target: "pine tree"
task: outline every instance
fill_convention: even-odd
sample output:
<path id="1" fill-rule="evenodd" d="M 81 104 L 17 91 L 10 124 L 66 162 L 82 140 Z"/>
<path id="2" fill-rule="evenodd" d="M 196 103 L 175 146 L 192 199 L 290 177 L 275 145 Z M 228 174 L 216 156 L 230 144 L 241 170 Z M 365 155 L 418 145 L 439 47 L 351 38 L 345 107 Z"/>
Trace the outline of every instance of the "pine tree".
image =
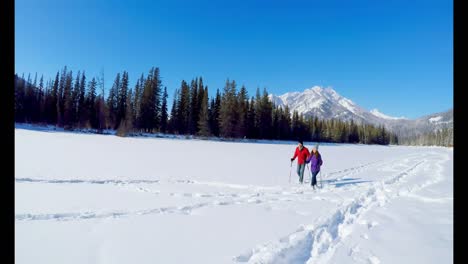
<path id="1" fill-rule="evenodd" d="M 120 102 L 120 106 L 119 111 L 122 111 L 122 108 L 125 109 L 125 112 L 119 123 L 119 127 L 117 131 L 117 135 L 123 137 L 127 136 L 127 134 L 133 130 L 133 120 L 134 114 L 132 89 L 128 89 L 126 94 L 125 97 L 125 103 L 123 104 Z M 124 71 L 123 80 L 125 79 L 125 73 Z M 120 95 L 119 98 L 120 100 L 122 99 L 122 95 Z M 124 80 L 122 85 L 123 87 L 124 85 Z"/>
<path id="2" fill-rule="evenodd" d="M 83 72 L 81 76 L 80 86 L 79 90 L 78 101 L 78 107 L 77 114 L 79 121 L 79 127 L 85 127 L 86 123 L 88 120 L 85 101 L 86 89 L 86 81 L 85 72 Z"/>
<path id="3" fill-rule="evenodd" d="M 134 127 L 135 113 L 134 103 L 133 96 L 134 98 L 134 93 L 132 89 L 128 89 L 126 99 L 126 109 L 125 118 L 126 126 L 128 130 L 133 131 Z"/>
<path id="4" fill-rule="evenodd" d="M 57 106 L 56 104 L 57 110 L 57 124 L 59 127 L 63 127 L 63 120 L 64 100 L 64 93 L 66 80 L 68 71 L 67 70 L 67 66 L 64 66 L 60 79 L 58 87 L 57 102 Z"/>
<path id="5" fill-rule="evenodd" d="M 57 72 L 52 88 L 51 100 L 49 105 L 48 106 L 48 115 L 50 119 L 49 122 L 55 125 L 58 123 L 58 109 L 57 104 L 58 106 L 59 88 L 59 72 Z"/>
<path id="6" fill-rule="evenodd" d="M 199 114 L 198 105 L 198 79 L 196 79 L 191 81 L 190 90 L 190 104 L 189 109 L 188 126 L 188 130 L 189 134 L 195 134 L 197 127 Z"/>
<path id="7" fill-rule="evenodd" d="M 291 128 L 292 131 L 291 131 L 294 138 L 298 138 L 299 128 L 299 115 L 297 111 L 295 110 L 294 110 L 292 115 Z"/>
<path id="8" fill-rule="evenodd" d="M 358 128 L 356 124 L 355 124 L 353 120 L 352 119 L 349 126 L 350 128 L 350 132 L 348 138 L 348 142 L 352 143 L 356 143 L 359 142 Z"/>
<path id="9" fill-rule="evenodd" d="M 248 110 L 246 120 L 246 128 L 247 138 L 255 138 L 257 137 L 255 125 L 256 114 L 255 111 L 255 101 L 253 96 L 250 101 L 249 103 L 248 101 Z"/>
<path id="10" fill-rule="evenodd" d="M 43 122 L 44 122 L 48 124 L 52 124 L 51 120 L 50 111 L 49 111 L 52 99 L 52 89 L 53 83 L 52 79 L 49 79 L 46 84 L 44 92 L 44 99 L 43 108 L 44 106 L 43 118 L 42 116 Z"/>
<path id="11" fill-rule="evenodd" d="M 161 125 L 160 123 L 161 128 L 162 129 L 160 129 L 162 133 L 166 133 L 167 129 L 168 121 L 168 117 L 167 100 L 168 96 L 167 91 L 167 87 L 164 87 L 164 90 L 162 98 L 161 113 Z"/>
<path id="12" fill-rule="evenodd" d="M 236 111 L 237 124 L 235 128 L 235 136 L 239 138 L 244 138 L 247 134 L 247 125 L 248 103 L 248 94 L 246 89 L 245 86 L 242 86 L 237 96 L 237 101 L 235 109 Z"/>
<path id="13" fill-rule="evenodd" d="M 283 116 L 281 117 L 280 126 L 281 139 L 292 139 L 291 132 L 291 114 L 288 106 L 286 105 L 284 110 L 283 112 Z"/>
<path id="14" fill-rule="evenodd" d="M 32 107 L 34 94 L 31 78 L 29 73 L 28 76 L 28 77 L 25 83 L 25 87 L 24 102 L 23 101 L 24 109 L 24 119 L 27 123 L 31 122 Z"/>
<path id="15" fill-rule="evenodd" d="M 38 122 L 39 118 L 39 108 L 40 104 L 39 97 L 40 91 L 37 85 L 37 71 L 35 74 L 34 81 L 32 87 L 32 95 L 31 102 L 32 100 L 31 111 L 31 121 L 34 122 Z"/>
<path id="16" fill-rule="evenodd" d="M 36 71 L 34 79 L 33 86 L 35 89 L 37 86 L 37 73 Z"/>
<path id="17" fill-rule="evenodd" d="M 96 94 L 97 82 L 95 78 L 93 78 L 89 84 L 88 87 L 88 92 L 86 100 L 87 110 L 87 111 L 89 118 L 89 126 L 92 128 L 97 128 L 98 126 L 98 112 L 96 108 Z"/>
<path id="18" fill-rule="evenodd" d="M 73 116 L 73 110 L 74 112 L 73 106 L 72 85 L 72 72 L 70 71 L 67 75 L 65 81 L 63 96 L 63 102 L 64 100 L 63 109 L 63 124 L 65 129 L 70 129 L 72 128 Z"/>
<path id="19" fill-rule="evenodd" d="M 306 119 L 306 138 L 308 141 L 312 141 L 313 139 L 312 135 L 313 135 L 315 127 L 314 126 L 313 118 L 312 116 L 308 116 Z"/>
<path id="20" fill-rule="evenodd" d="M 210 136 L 211 134 L 209 123 L 208 104 L 208 89 L 205 89 L 203 93 L 202 92 L 203 97 L 202 104 L 200 110 L 198 121 L 198 135 L 205 136 Z"/>
<path id="21" fill-rule="evenodd" d="M 71 126 L 74 127 L 78 125 L 77 123 L 78 119 L 79 96 L 80 92 L 80 82 L 81 74 L 79 70 L 75 79 L 74 87 L 72 91 L 72 97 L 71 116 L 72 114 L 71 121 Z"/>
<path id="22" fill-rule="evenodd" d="M 272 138 L 275 139 L 279 139 L 280 135 L 280 125 L 279 127 L 280 120 L 281 108 L 274 108 L 273 110 L 272 127 Z"/>
<path id="23" fill-rule="evenodd" d="M 349 129 L 346 123 L 347 122 L 344 122 L 340 121 L 340 142 L 342 143 L 346 143 L 348 140 L 348 131 Z"/>
<path id="24" fill-rule="evenodd" d="M 190 89 L 187 83 L 186 83 L 184 79 L 181 84 L 180 93 L 179 97 L 178 98 L 179 100 L 177 104 L 177 115 L 178 125 L 177 130 L 178 130 L 180 134 L 185 134 L 188 132 L 188 128 L 190 108 Z"/>
<path id="25" fill-rule="evenodd" d="M 118 112 L 119 92 L 121 89 L 121 80 L 120 73 L 117 73 L 116 77 L 112 86 L 109 92 L 109 95 L 107 99 L 107 108 L 109 109 L 108 118 L 110 125 L 112 129 L 116 129 L 118 124 L 117 125 Z"/>
<path id="26" fill-rule="evenodd" d="M 94 106 L 93 107 L 94 111 L 93 112 L 94 116 L 92 119 L 95 124 L 94 123 L 96 130 L 97 128 L 97 133 L 102 134 L 106 126 L 106 112 L 107 114 L 106 104 L 104 98 L 102 94 L 100 94 L 95 100 Z M 96 81 L 96 85 L 97 87 L 97 83 Z"/>
<path id="27" fill-rule="evenodd" d="M 149 72 L 148 77 L 147 77 L 143 86 L 142 98 L 141 99 L 141 105 L 140 123 L 144 131 L 145 132 L 149 132 L 153 129 L 155 109 L 154 108 L 154 102 L 152 97 L 153 93 L 152 91 L 153 67 Z"/>
<path id="28" fill-rule="evenodd" d="M 44 83 L 43 76 L 42 74 L 39 83 L 39 88 L 37 102 L 38 100 L 38 106 L 37 110 L 38 114 L 38 122 L 44 122 L 45 108 L 45 98 Z"/>
<path id="29" fill-rule="evenodd" d="M 160 101 L 161 80 L 159 73 L 159 68 L 155 68 L 153 67 L 150 71 L 148 76 L 145 81 L 141 100 L 140 113 L 140 119 L 139 123 L 141 124 L 143 129 L 147 132 L 151 132 L 155 129 L 159 129 L 160 111 L 161 106 Z"/>
<path id="30" fill-rule="evenodd" d="M 227 138 L 231 138 L 235 136 L 235 132 L 234 130 L 237 124 L 236 115 L 237 115 L 236 106 L 236 86 L 235 81 L 230 82 L 227 79 L 224 89 L 221 102 L 219 118 L 220 136 Z"/>
<path id="31" fill-rule="evenodd" d="M 269 139 L 271 138 L 272 116 L 273 105 L 272 104 L 268 97 L 268 93 L 266 89 L 267 88 L 264 88 L 262 97 L 261 101 L 260 122 L 261 120 L 260 129 L 260 138 L 264 138 Z"/>
<path id="32" fill-rule="evenodd" d="M 140 124 L 141 118 L 141 103 L 142 97 L 143 85 L 145 82 L 144 75 L 142 74 L 140 78 L 137 81 L 135 88 L 134 99 L 135 117 L 135 126 L 137 129 L 141 129 L 141 122 Z"/>
<path id="33" fill-rule="evenodd" d="M 178 100 L 179 102 L 178 97 L 179 92 L 177 88 L 176 91 L 174 93 L 173 103 L 171 109 L 169 124 L 168 128 L 169 132 L 174 133 L 179 133 L 178 127 L 179 127 L 180 122 L 179 122 L 177 114 L 178 114 L 177 104 Z"/>
<path id="34" fill-rule="evenodd" d="M 260 90 L 258 86 L 256 90 L 254 109 L 255 115 L 255 121 L 254 125 L 255 129 L 255 138 L 262 138 L 261 132 L 262 122 L 261 118 L 262 114 L 262 108 Z"/>
<path id="35" fill-rule="evenodd" d="M 162 83 L 160 75 L 160 71 L 158 67 L 155 67 L 153 71 L 153 78 L 152 83 L 153 87 L 152 92 L 153 92 L 154 108 L 154 122 L 153 124 L 154 128 L 158 129 L 160 128 L 161 110 L 161 97 Z"/>
<path id="36" fill-rule="evenodd" d="M 128 84 L 129 80 L 128 79 L 128 74 L 125 70 L 122 75 L 122 77 L 119 92 L 117 96 L 116 120 L 116 125 L 119 126 L 122 121 L 122 120 L 126 119 L 127 107 Z M 123 126 L 128 127 L 128 123 Z"/>
<path id="37" fill-rule="evenodd" d="M 381 141 L 380 139 L 380 144 L 384 145 L 388 145 L 389 143 L 389 139 L 388 134 L 384 126 L 382 125 L 380 129 L 380 135 Z"/>
<path id="38" fill-rule="evenodd" d="M 215 98 L 213 99 L 211 104 L 210 105 L 210 129 L 213 135 L 217 137 L 219 137 L 220 136 L 219 119 L 221 104 L 221 95 L 219 89 L 217 89 Z"/>
<path id="39" fill-rule="evenodd" d="M 15 122 L 24 122 L 24 101 L 25 91 L 24 82 L 24 78 L 18 78 L 16 75 L 15 82 Z"/>
<path id="40" fill-rule="evenodd" d="M 200 112 L 202 107 L 203 101 L 203 99 L 205 91 L 208 91 L 208 87 L 206 86 L 204 86 L 203 82 L 202 77 L 199 77 L 198 82 L 198 88 L 197 97 L 198 101 L 197 106 L 198 112 Z M 209 97 L 208 99 L 208 104 L 209 102 Z"/>

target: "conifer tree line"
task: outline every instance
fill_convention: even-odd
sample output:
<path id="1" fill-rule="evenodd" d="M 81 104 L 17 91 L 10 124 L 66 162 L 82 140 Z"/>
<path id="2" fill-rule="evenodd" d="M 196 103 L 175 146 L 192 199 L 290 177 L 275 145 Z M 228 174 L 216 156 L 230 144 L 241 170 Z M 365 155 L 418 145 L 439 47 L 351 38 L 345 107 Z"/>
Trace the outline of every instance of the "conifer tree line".
<path id="1" fill-rule="evenodd" d="M 376 144 L 398 144 L 398 138 L 383 127 L 336 120 L 321 120 L 316 117 L 305 116 L 295 111 L 291 113 L 288 107 L 275 106 L 269 99 L 267 90 L 257 88 L 255 95 L 250 97 L 245 86 L 238 87 L 237 83 L 228 79 L 221 92 L 218 88 L 214 96 L 209 96 L 208 89 L 201 76 L 189 81 L 182 80 L 180 86 L 176 89 L 169 113 L 168 108 L 168 91 L 162 84 L 159 67 L 152 67 L 146 76 L 142 74 L 136 81 L 134 86 L 130 85 L 128 72 L 117 73 L 112 85 L 105 96 L 104 75 L 88 79 L 84 71 L 79 71 L 75 75 L 65 66 L 53 79 L 45 81 L 42 75 L 38 80 L 38 74 L 19 77 L 15 74 L 15 121 L 20 122 L 56 125 L 65 129 L 94 129 L 100 134 L 105 129 L 115 129 L 118 135 L 141 132 L 152 133 L 156 132 L 207 137 L 262 139 L 291 140 L 301 139 L 305 141 Z"/>
<path id="2" fill-rule="evenodd" d="M 406 137 L 402 137 L 399 142 L 404 145 L 425 146 L 440 146 L 453 147 L 453 127 L 444 127 L 441 129 L 439 129 L 433 132 L 425 133 L 421 135 Z"/>

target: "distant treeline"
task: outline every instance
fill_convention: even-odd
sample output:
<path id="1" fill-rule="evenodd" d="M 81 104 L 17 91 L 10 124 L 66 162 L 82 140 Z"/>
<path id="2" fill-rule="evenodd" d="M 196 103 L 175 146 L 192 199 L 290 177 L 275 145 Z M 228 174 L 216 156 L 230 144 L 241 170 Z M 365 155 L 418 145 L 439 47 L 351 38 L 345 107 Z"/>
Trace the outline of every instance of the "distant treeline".
<path id="1" fill-rule="evenodd" d="M 434 132 L 426 133 L 421 135 L 405 137 L 400 137 L 399 141 L 401 145 L 434 146 L 440 146 L 453 147 L 453 127 L 445 127 Z"/>
<path id="2" fill-rule="evenodd" d="M 227 80 L 222 92 L 217 88 L 215 96 L 209 97 L 208 87 L 204 85 L 202 77 L 197 77 L 189 82 L 182 80 L 180 87 L 175 91 L 170 114 L 168 111 L 167 88 L 162 85 L 159 68 L 153 66 L 146 76 L 142 74 L 137 80 L 133 88 L 130 88 L 128 72 L 116 74 L 112 87 L 105 94 L 103 74 L 88 80 L 84 71 L 75 75 L 65 67 L 56 73 L 55 78 L 45 81 L 42 76 L 37 81 L 37 73 L 32 80 L 29 73 L 27 78 L 15 76 L 15 122 L 51 124 L 68 129 L 93 128 L 99 133 L 106 129 L 116 129 L 119 136 L 137 132 L 181 134 L 208 137 L 291 140 L 300 139 L 307 141 L 376 144 L 398 144 L 398 138 L 393 134 L 388 132 L 383 126 L 377 127 L 371 125 L 335 120 L 320 120 L 315 117 L 305 117 L 294 110 L 292 114 L 289 108 L 276 106 L 270 101 L 266 88 L 262 92 L 257 88 L 255 96 L 249 97 L 247 90 L 243 85 L 238 91 L 236 81 Z"/>

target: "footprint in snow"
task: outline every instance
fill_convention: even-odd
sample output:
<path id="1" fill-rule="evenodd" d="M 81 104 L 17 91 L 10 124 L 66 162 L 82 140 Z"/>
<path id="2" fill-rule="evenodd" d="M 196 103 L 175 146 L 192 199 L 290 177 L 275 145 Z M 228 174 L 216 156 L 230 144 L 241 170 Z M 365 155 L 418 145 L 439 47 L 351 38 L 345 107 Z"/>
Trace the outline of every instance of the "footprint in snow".
<path id="1" fill-rule="evenodd" d="M 371 229 L 378 225 L 379 225 L 379 223 L 375 221 L 373 221 L 369 223 L 368 221 L 367 225 L 368 229 Z"/>

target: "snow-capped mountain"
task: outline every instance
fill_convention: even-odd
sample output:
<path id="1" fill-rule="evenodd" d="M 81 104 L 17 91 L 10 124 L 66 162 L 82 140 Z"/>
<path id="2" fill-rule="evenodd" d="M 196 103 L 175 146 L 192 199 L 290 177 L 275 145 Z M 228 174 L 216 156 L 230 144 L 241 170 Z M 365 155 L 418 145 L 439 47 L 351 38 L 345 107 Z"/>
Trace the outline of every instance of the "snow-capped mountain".
<path id="1" fill-rule="evenodd" d="M 376 125 L 382 125 L 400 135 L 419 134 L 435 130 L 447 126 L 452 127 L 453 123 L 453 110 L 441 113 L 434 114 L 415 119 L 408 119 L 404 117 L 395 117 L 389 116 L 375 109 L 369 111 L 359 106 L 351 100 L 340 95 L 334 89 L 315 86 L 300 92 L 289 92 L 279 96 L 271 94 L 269 96 L 270 100 L 277 106 L 288 106 L 291 113 L 297 111 L 305 116 L 315 116 L 321 119 L 338 119 L 348 121 L 353 120 L 359 123 L 368 123 Z"/>
<path id="2" fill-rule="evenodd" d="M 343 120 L 359 119 L 366 120 L 366 115 L 370 113 L 350 100 L 340 95 L 331 88 L 324 88 L 317 86 L 312 87 L 312 88 L 304 90 L 304 92 L 293 92 L 284 94 L 280 96 L 270 95 L 270 100 L 276 104 L 274 105 L 284 106 L 288 106 L 291 112 L 296 111 L 305 115 L 306 116 L 317 116 L 318 118 L 325 119 L 337 118 Z"/>

